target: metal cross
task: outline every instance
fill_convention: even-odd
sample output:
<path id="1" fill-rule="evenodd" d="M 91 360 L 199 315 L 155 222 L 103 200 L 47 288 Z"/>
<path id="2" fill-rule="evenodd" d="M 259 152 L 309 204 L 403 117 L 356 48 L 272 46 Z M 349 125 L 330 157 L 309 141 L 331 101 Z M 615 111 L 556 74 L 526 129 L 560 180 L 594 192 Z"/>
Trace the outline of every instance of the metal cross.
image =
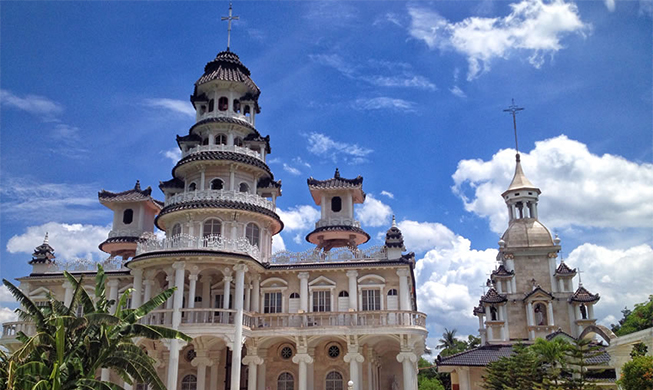
<path id="1" fill-rule="evenodd" d="M 229 10 L 229 16 L 227 17 L 221 17 L 221 21 L 228 21 L 228 41 L 227 50 L 228 52 L 230 48 L 230 44 L 231 24 L 232 20 L 239 20 L 239 16 L 233 16 L 232 13 L 232 4 L 230 1 Z"/>
<path id="2" fill-rule="evenodd" d="M 519 153 L 518 146 L 517 130 L 516 125 L 516 115 L 518 111 L 521 111 L 525 109 L 523 108 L 517 107 L 517 106 L 514 101 L 514 99 L 512 99 L 512 103 L 508 108 L 503 110 L 505 112 L 509 112 L 511 113 L 513 117 L 514 133 L 517 153 Z"/>
<path id="3" fill-rule="evenodd" d="M 581 273 L 585 271 L 581 271 L 579 267 L 578 266 L 577 271 L 579 278 L 579 287 L 582 286 L 582 278 Z"/>

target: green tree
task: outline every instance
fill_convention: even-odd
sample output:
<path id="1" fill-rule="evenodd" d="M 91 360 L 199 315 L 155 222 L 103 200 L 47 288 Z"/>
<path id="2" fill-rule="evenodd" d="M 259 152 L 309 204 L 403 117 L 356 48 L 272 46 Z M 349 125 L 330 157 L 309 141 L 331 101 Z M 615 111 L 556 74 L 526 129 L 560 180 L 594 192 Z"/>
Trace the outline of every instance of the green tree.
<path id="1" fill-rule="evenodd" d="M 643 343 L 641 342 L 637 342 L 639 343 L 634 344 L 629 357 L 634 358 L 640 356 L 644 356 L 646 355 L 648 351 L 648 347 Z"/>
<path id="2" fill-rule="evenodd" d="M 436 378 L 434 378 L 418 377 L 418 389 L 421 390 L 445 390 L 445 389 L 441 382 Z"/>
<path id="3" fill-rule="evenodd" d="M 537 364 L 541 365 L 543 372 L 543 379 L 541 388 L 548 390 L 559 388 L 559 381 L 562 371 L 566 365 L 567 350 L 569 349 L 569 343 L 561 338 L 556 338 L 550 341 L 538 337 L 530 348 L 535 354 Z"/>
<path id="4" fill-rule="evenodd" d="M 456 339 L 455 335 L 458 331 L 455 329 L 449 330 L 445 327 L 445 332 L 443 332 L 442 337 L 439 341 L 439 343 L 436 348 L 445 350 L 446 349 L 452 349 L 456 348 L 458 340 Z"/>
<path id="5" fill-rule="evenodd" d="M 617 383 L 625 390 L 653 390 L 653 356 L 635 356 L 633 359 L 625 364 L 622 369 L 621 376 Z"/>
<path id="6" fill-rule="evenodd" d="M 496 361 L 489 364 L 486 368 L 483 387 L 490 390 L 529 390 L 541 387 L 543 375 L 535 353 L 529 348 L 523 344 L 516 344 L 513 348 L 513 354 L 509 357 L 503 357 Z"/>
<path id="7" fill-rule="evenodd" d="M 570 390 L 594 390 L 599 388 L 587 379 L 587 367 L 589 366 L 588 359 L 595 357 L 604 353 L 600 346 L 595 344 L 589 339 L 578 339 L 571 342 L 566 352 L 568 369 L 566 371 L 571 374 L 571 378 L 567 379 L 564 384 L 564 388 Z"/>
<path id="8" fill-rule="evenodd" d="M 653 295 L 650 295 L 647 302 L 636 304 L 634 309 L 631 311 L 626 308 L 622 311 L 623 317 L 619 322 L 619 324 L 613 324 L 612 327 L 613 332 L 618 336 L 622 336 L 652 327 L 653 327 Z"/>
<path id="9" fill-rule="evenodd" d="M 134 344 L 133 339 L 138 337 L 156 340 L 177 338 L 190 341 L 189 337 L 178 331 L 159 326 L 139 324 L 141 319 L 173 295 L 175 289 L 168 289 L 136 309 L 126 309 L 127 300 L 132 290 L 126 291 L 118 302 L 106 299 L 105 286 L 107 278 L 102 267 L 98 266 L 95 282 L 94 299 L 84 290 L 82 277 L 78 280 L 68 273 L 63 273 L 74 289 L 72 301 L 68 306 L 49 295 L 46 307 L 39 307 L 19 289 L 7 280 L 2 281 L 21 305 L 17 312 L 21 320 L 33 322 L 36 332 L 31 338 L 20 331 L 17 337 L 23 345 L 9 357 L 0 357 L 0 382 L 7 390 L 79 390 L 83 389 L 112 390 L 122 389 L 117 385 L 97 380 L 96 373 L 102 368 L 111 369 L 130 384 L 133 380 L 150 384 L 151 388 L 158 390 L 166 390 L 153 367 L 154 360 L 143 350 Z M 80 316 L 75 315 L 81 306 L 84 314 Z M 115 305 L 115 313 L 110 312 Z"/>

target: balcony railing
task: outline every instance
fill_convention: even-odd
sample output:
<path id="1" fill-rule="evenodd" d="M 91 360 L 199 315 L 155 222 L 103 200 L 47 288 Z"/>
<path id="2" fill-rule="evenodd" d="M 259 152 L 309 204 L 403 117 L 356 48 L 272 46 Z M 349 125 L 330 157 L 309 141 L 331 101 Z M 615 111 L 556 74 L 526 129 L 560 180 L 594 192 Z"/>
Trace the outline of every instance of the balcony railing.
<path id="1" fill-rule="evenodd" d="M 182 158 L 193 154 L 202 152 L 213 151 L 234 152 L 247 155 L 255 158 L 265 162 L 264 158 L 262 157 L 260 153 L 254 150 L 250 149 L 246 147 L 242 147 L 234 145 L 226 145 L 220 144 L 218 145 L 199 145 L 195 147 L 189 149 L 185 152 L 182 152 Z"/>
<path id="2" fill-rule="evenodd" d="M 240 237 L 234 240 L 223 237 L 219 235 L 211 235 L 203 237 L 197 237 L 183 234 L 171 237 L 162 239 L 151 238 L 138 243 L 136 253 L 138 255 L 151 252 L 177 250 L 187 250 L 192 249 L 239 253 L 246 254 L 259 261 L 260 252 L 259 248 L 252 244 L 244 237 Z"/>
<path id="3" fill-rule="evenodd" d="M 270 263 L 275 264 L 315 263 L 318 262 L 340 262 L 353 260 L 357 261 L 374 260 L 384 260 L 388 258 L 384 246 L 375 246 L 365 249 L 337 248 L 329 251 L 309 250 L 302 252 L 294 252 L 284 251 L 275 253 L 272 257 Z"/>
<path id="4" fill-rule="evenodd" d="M 203 190 L 199 191 L 191 191 L 177 194 L 172 196 L 165 200 L 165 206 L 168 206 L 185 202 L 203 200 L 226 200 L 243 202 L 259 206 L 272 211 L 276 210 L 275 203 L 257 195 L 244 192 L 225 190 Z"/>
<path id="5" fill-rule="evenodd" d="M 315 224 L 315 228 L 327 226 L 350 226 L 360 228 L 360 222 L 349 218 L 329 218 L 323 219 L 318 220 Z"/>
<path id="6" fill-rule="evenodd" d="M 33 323 L 25 321 L 18 321 L 12 322 L 3 323 L 2 338 L 4 339 L 11 338 L 15 338 L 19 332 L 23 331 L 22 332 L 29 336 L 35 334 L 35 328 Z"/>

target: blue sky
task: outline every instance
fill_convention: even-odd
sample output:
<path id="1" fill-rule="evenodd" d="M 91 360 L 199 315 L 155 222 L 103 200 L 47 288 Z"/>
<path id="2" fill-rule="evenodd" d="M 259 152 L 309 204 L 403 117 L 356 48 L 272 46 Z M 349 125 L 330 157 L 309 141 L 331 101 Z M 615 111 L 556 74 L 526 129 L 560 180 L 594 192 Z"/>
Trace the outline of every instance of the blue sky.
<path id="1" fill-rule="evenodd" d="M 471 310 L 494 263 L 497 241 L 508 222 L 500 194 L 509 183 L 515 165 L 511 117 L 503 111 L 513 99 L 526 109 L 518 115 L 519 143 L 526 175 L 541 189 L 540 220 L 562 237 L 563 255 L 572 266 L 582 267 L 584 285 L 603 297 L 595 312 L 603 324 L 613 323 L 623 307 L 646 299 L 653 273 L 652 225 L 653 217 L 651 2 L 624 1 L 558 2 L 523 1 L 472 2 L 235 2 L 232 46 L 262 90 L 257 128 L 271 137 L 270 167 L 284 185 L 278 207 L 286 228 L 274 246 L 295 251 L 309 248 L 303 239 L 318 215 L 306 185 L 306 177 L 329 178 L 337 166 L 345 177 L 363 176 L 368 199 L 357 215 L 377 246 L 394 213 L 406 237 L 408 250 L 418 254 L 419 308 L 429 314 L 431 337 L 437 339 L 445 327 L 467 334 L 476 332 Z M 205 64 L 226 47 L 226 2 L 4 2 L 0 10 L 1 56 L 1 275 L 9 279 L 28 274 L 30 254 L 47 229 L 60 261 L 81 257 L 103 258 L 96 248 L 110 229 L 111 213 L 96 202 L 99 189 L 119 191 L 131 188 L 137 178 L 162 200 L 157 182 L 169 179 L 176 148 L 175 135 L 185 134 L 194 122 L 188 97 Z"/>

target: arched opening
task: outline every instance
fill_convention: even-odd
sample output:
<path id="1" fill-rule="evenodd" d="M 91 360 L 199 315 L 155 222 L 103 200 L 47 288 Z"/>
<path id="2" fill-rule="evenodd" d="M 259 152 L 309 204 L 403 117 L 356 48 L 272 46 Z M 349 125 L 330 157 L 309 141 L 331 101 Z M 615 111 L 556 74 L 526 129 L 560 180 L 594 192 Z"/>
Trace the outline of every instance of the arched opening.
<path id="1" fill-rule="evenodd" d="M 344 291 L 340 291 L 338 296 L 341 297 L 349 297 L 349 293 L 347 291 L 343 290 Z"/>
<path id="2" fill-rule="evenodd" d="M 123 213 L 123 223 L 126 225 L 131 224 L 133 221 L 133 210 L 131 209 L 125 209 Z"/>
<path id="3" fill-rule="evenodd" d="M 213 112 L 214 110 L 214 99 L 210 99 L 209 101 L 208 110 L 209 112 Z"/>
<path id="4" fill-rule="evenodd" d="M 211 190 L 222 190 L 224 187 L 224 183 L 221 179 L 217 179 L 212 180 L 210 186 L 211 184 Z"/>
<path id="5" fill-rule="evenodd" d="M 387 295 L 390 296 L 396 296 L 398 295 L 398 291 L 395 289 L 391 289 L 389 290 Z"/>
<path id="6" fill-rule="evenodd" d="M 187 375 L 182 379 L 181 386 L 181 390 L 197 390 L 197 377 L 194 375 Z"/>
<path id="7" fill-rule="evenodd" d="M 251 113 L 250 106 L 249 105 L 245 105 L 244 110 L 244 115 L 248 117 L 252 114 Z"/>
<path id="8" fill-rule="evenodd" d="M 535 324 L 538 325 L 547 325 L 547 311 L 546 306 L 542 303 L 537 303 L 534 307 L 534 312 Z"/>
<path id="9" fill-rule="evenodd" d="M 233 104 L 233 111 L 236 113 L 240 113 L 240 101 L 238 99 L 234 99 Z"/>
<path id="10" fill-rule="evenodd" d="M 583 304 L 580 305 L 580 310 L 582 319 L 587 319 L 587 309 L 585 305 Z"/>
<path id="11" fill-rule="evenodd" d="M 182 229 L 180 224 L 178 223 L 174 225 L 171 232 L 172 237 L 178 236 L 181 235 Z"/>
<path id="12" fill-rule="evenodd" d="M 281 374 L 280 374 L 277 381 L 277 390 L 294 390 L 294 378 L 291 373 L 285 372 Z"/>
<path id="13" fill-rule="evenodd" d="M 248 184 L 246 183 L 240 183 L 239 188 L 239 192 L 248 193 L 250 189 Z"/>
<path id="14" fill-rule="evenodd" d="M 189 184 L 188 189 L 190 191 L 195 191 L 197 190 L 197 186 L 196 183 L 193 182 Z"/>
<path id="15" fill-rule="evenodd" d="M 209 138 L 204 138 L 202 141 L 202 145 L 209 145 Z"/>
<path id="16" fill-rule="evenodd" d="M 259 240 L 260 232 L 259 228 L 256 224 L 252 223 L 249 223 L 246 227 L 246 237 L 250 244 L 257 247 L 259 246 Z"/>
<path id="17" fill-rule="evenodd" d="M 326 377 L 326 384 L 325 389 L 328 390 L 343 390 L 343 378 L 341 374 L 335 371 L 331 371 L 333 372 L 328 373 Z"/>
<path id="18" fill-rule="evenodd" d="M 493 321 L 497 321 L 498 319 L 497 310 L 495 306 L 491 306 L 490 308 L 491 320 Z"/>
<path id="19" fill-rule="evenodd" d="M 237 146 L 242 147 L 243 145 L 243 141 L 241 137 L 236 137 L 234 140 L 234 145 Z"/>
<path id="20" fill-rule="evenodd" d="M 228 107 L 228 98 L 223 96 L 224 97 L 220 97 L 218 101 L 218 110 L 221 111 L 227 111 Z"/>
<path id="21" fill-rule="evenodd" d="M 221 234 L 221 224 L 220 220 L 216 219 L 209 219 L 204 222 L 203 227 L 203 237 L 216 236 L 220 236 Z"/>
<path id="22" fill-rule="evenodd" d="M 334 212 L 340 212 L 342 208 L 342 201 L 340 197 L 336 196 L 331 199 L 331 210 Z"/>
<path id="23" fill-rule="evenodd" d="M 215 138 L 215 144 L 218 145 L 227 145 L 227 136 L 224 134 L 217 134 Z"/>

